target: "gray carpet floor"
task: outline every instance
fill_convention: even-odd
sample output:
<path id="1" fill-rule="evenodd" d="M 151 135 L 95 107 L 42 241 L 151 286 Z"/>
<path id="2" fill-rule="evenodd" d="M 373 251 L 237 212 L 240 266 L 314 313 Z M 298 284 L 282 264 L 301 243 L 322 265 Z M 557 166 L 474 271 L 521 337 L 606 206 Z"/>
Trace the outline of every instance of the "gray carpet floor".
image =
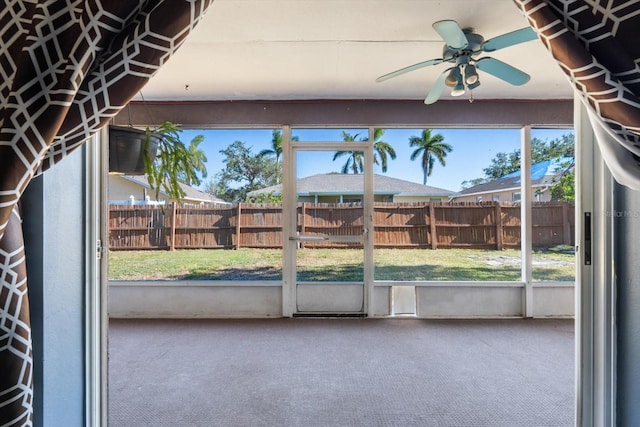
<path id="1" fill-rule="evenodd" d="M 318 319 L 297 318 L 257 320 L 111 320 L 109 331 L 109 427 L 168 426 L 265 426 L 328 427 L 351 426 L 471 426 L 512 427 L 572 426 L 574 421 L 574 324 L 572 320 L 481 320 L 361 319 Z"/>

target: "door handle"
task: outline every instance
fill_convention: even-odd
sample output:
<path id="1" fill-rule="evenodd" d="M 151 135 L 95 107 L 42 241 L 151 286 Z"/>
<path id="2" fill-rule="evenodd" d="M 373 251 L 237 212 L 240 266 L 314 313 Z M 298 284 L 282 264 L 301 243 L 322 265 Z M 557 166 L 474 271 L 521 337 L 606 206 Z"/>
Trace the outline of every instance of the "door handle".
<path id="1" fill-rule="evenodd" d="M 306 235 L 298 235 L 296 236 L 290 236 L 289 239 L 291 241 L 303 241 L 301 242 L 310 241 L 308 242 L 315 241 L 324 241 L 329 240 L 327 236 Z"/>
<path id="2" fill-rule="evenodd" d="M 290 236 L 289 239 L 290 241 L 313 242 L 323 241 L 327 241 L 339 243 L 358 243 L 363 241 L 364 235 L 304 235 Z"/>
<path id="3" fill-rule="evenodd" d="M 584 212 L 584 246 L 583 250 L 584 254 L 584 265 L 592 265 L 592 223 L 591 212 Z"/>

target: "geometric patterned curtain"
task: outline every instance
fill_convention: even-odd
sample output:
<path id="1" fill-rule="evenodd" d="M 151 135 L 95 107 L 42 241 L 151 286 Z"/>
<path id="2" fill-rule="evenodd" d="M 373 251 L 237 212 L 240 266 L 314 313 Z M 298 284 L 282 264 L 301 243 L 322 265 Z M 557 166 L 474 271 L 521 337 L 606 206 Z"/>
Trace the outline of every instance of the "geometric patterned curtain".
<path id="1" fill-rule="evenodd" d="M 84 143 L 122 109 L 179 47 L 213 0 L 6 0 L 0 11 L 0 426 L 32 425 L 32 351 L 23 236 L 18 205 L 21 195 L 32 178 L 57 163 L 70 152 Z"/>
<path id="2" fill-rule="evenodd" d="M 617 182 L 634 189 L 640 189 L 640 1 L 602 0 L 513 0 L 525 14 L 529 22 L 567 76 L 575 91 L 586 107 L 602 155 Z"/>

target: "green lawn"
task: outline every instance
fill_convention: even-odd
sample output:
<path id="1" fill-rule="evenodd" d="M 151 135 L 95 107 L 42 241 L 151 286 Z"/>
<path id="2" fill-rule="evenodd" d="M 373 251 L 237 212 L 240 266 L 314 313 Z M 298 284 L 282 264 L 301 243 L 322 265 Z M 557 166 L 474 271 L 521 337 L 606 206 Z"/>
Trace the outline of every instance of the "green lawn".
<path id="1" fill-rule="evenodd" d="M 277 280 L 282 278 L 282 251 L 274 249 L 242 249 L 236 250 L 126 251 L 110 251 L 109 256 L 109 280 L 177 280 L 181 279 L 212 280 Z M 512 250 L 497 251 L 493 250 L 452 249 L 440 250 L 417 249 L 375 249 L 375 271 L 374 276 L 376 280 L 466 280 L 507 281 L 520 279 L 520 251 Z M 298 251 L 299 280 L 320 280 L 355 281 L 362 280 L 362 251 L 350 249 L 306 249 Z M 533 254 L 533 280 L 538 281 L 575 280 L 574 254 L 551 251 L 540 251 Z"/>

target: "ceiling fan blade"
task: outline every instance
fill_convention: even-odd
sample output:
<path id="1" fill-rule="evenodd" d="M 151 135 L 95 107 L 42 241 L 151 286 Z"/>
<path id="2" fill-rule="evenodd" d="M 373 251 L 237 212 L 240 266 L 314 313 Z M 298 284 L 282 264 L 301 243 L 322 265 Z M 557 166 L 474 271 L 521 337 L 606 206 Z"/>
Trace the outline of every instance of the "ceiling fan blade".
<path id="1" fill-rule="evenodd" d="M 376 80 L 376 82 L 381 82 L 415 70 L 429 66 L 436 65 L 445 61 L 440 58 L 436 59 L 433 59 L 421 62 L 392 72 L 379 77 Z"/>
<path id="2" fill-rule="evenodd" d="M 442 20 L 436 22 L 432 25 L 434 29 L 443 39 L 448 46 L 455 49 L 461 49 L 468 46 L 468 41 L 466 36 L 456 21 L 450 20 Z"/>
<path id="3" fill-rule="evenodd" d="M 478 60 L 475 65 L 479 69 L 516 86 L 525 84 L 530 80 L 530 76 L 516 68 L 494 58 L 486 57 Z"/>
<path id="4" fill-rule="evenodd" d="M 450 67 L 441 74 L 432 87 L 430 91 L 424 101 L 425 104 L 431 104 L 437 101 L 440 97 L 443 91 L 446 86 L 445 82 L 446 78 L 451 70 L 456 67 Z"/>
<path id="5" fill-rule="evenodd" d="M 533 40 L 537 38 L 535 31 L 530 27 L 525 28 L 501 35 L 486 41 L 482 44 L 481 50 L 488 52 L 492 52 L 504 48 Z"/>

